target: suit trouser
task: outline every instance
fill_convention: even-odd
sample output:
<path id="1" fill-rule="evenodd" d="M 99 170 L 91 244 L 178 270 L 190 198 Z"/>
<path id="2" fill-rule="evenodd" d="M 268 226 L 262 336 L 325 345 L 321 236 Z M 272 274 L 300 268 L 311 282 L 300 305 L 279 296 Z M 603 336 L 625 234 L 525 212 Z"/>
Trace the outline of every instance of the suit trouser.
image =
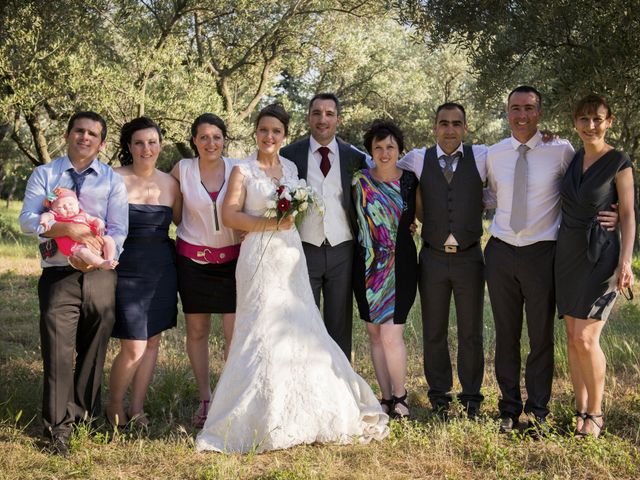
<path id="1" fill-rule="evenodd" d="M 521 350 L 520 344 L 523 319 L 523 306 L 526 313 L 530 350 L 526 360 L 525 379 L 527 398 L 523 411 L 544 417 L 549 413 L 547 406 L 550 398 L 553 374 L 554 348 L 553 335 L 555 304 L 554 273 L 555 241 L 544 241 L 522 247 L 515 247 L 492 236 L 487 245 L 485 251 L 487 281 L 494 318 L 496 339 L 495 360 L 495 372 L 502 396 L 498 405 L 502 417 L 518 417 L 523 410 L 520 388 Z"/>
<path id="2" fill-rule="evenodd" d="M 458 253 L 449 254 L 424 246 L 420 254 L 420 293 L 422 310 L 424 371 L 429 388 L 428 395 L 433 407 L 449 404 L 451 400 L 450 393 L 453 383 L 448 341 L 449 314 L 452 292 L 455 300 L 458 341 L 457 358 L 457 372 L 463 391 L 457 396 L 464 406 L 478 406 L 483 399 L 480 390 L 484 373 L 483 330 L 484 264 L 480 244 Z"/>
<path id="3" fill-rule="evenodd" d="M 88 416 L 97 416 L 100 412 L 100 389 L 107 346 L 115 319 L 115 299 L 116 271 L 97 270 L 84 273 L 64 267 L 44 268 L 38 284 L 40 311 L 41 352 L 43 360 L 44 380 L 43 405 L 43 423 L 46 431 L 56 434 L 67 432 L 71 424 Z"/>
<path id="4" fill-rule="evenodd" d="M 320 309 L 320 298 L 321 292 L 323 297 L 323 317 L 325 325 L 329 334 L 340 347 L 350 361 L 351 357 L 353 304 L 352 287 L 354 241 L 348 241 L 334 246 L 324 244 L 318 247 L 303 241 L 303 247 L 308 268 L 311 286 L 316 304 Z"/>

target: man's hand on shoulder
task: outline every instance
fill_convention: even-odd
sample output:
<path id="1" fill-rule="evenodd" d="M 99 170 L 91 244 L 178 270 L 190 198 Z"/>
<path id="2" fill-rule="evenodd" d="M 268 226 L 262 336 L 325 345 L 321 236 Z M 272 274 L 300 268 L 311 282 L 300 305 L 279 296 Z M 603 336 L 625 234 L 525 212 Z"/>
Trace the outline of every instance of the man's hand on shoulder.
<path id="1" fill-rule="evenodd" d="M 559 140 L 560 138 L 558 134 L 549 130 L 541 130 L 540 132 L 542 135 L 542 142 L 545 143 L 550 143 L 550 142 Z"/>

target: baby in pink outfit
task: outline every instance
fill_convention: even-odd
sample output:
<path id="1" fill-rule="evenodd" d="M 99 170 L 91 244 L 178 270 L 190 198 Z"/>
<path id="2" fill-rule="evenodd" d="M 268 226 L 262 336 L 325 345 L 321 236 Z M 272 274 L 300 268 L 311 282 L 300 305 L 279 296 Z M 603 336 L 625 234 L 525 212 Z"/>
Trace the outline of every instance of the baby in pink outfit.
<path id="1" fill-rule="evenodd" d="M 59 237 L 55 238 L 59 250 L 66 256 L 79 258 L 89 265 L 106 270 L 114 269 L 119 263 L 115 260 L 116 250 L 115 243 L 112 237 L 104 235 L 105 225 L 101 219 L 92 216 L 81 210 L 76 194 L 70 189 L 57 187 L 51 195 L 50 193 L 44 203 L 50 210 L 40 215 L 40 226 L 37 233 L 41 234 L 49 230 L 54 222 L 62 222 L 83 224 L 89 226 L 94 234 L 101 236 L 103 240 L 103 252 L 104 258 L 90 250 L 86 245 L 76 242 L 68 237 Z"/>

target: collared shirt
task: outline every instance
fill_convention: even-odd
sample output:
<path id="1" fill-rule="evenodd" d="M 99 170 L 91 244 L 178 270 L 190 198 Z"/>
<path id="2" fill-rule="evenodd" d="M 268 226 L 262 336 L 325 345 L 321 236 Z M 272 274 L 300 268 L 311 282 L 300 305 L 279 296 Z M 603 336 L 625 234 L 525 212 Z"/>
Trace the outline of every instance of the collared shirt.
<path id="1" fill-rule="evenodd" d="M 413 172 L 420 180 L 424 165 L 424 159 L 427 148 L 423 147 L 424 148 L 414 149 L 407 153 L 398 163 L 398 167 Z M 486 166 L 487 153 L 488 149 L 485 145 L 472 145 L 472 149 L 474 156 L 477 170 L 483 183 L 486 181 L 486 175 L 487 171 Z M 440 166 L 443 170 L 445 166 L 445 162 L 442 157 L 446 154 L 437 143 L 436 152 Z M 450 234 L 445 241 L 445 245 L 450 245 L 457 246 L 458 243 L 453 234 Z M 460 153 L 460 158 L 464 158 L 463 145 L 462 142 L 452 154 Z M 458 157 L 452 162 L 452 168 L 455 173 L 458 165 Z"/>
<path id="2" fill-rule="evenodd" d="M 310 151 L 313 157 L 317 161 L 317 165 L 320 166 L 321 160 L 322 159 L 321 155 L 318 151 L 319 148 L 323 146 L 311 135 L 309 138 Z M 326 147 L 330 149 L 329 155 L 329 159 L 332 166 L 338 157 L 338 144 L 335 136 Z"/>
<path id="3" fill-rule="evenodd" d="M 574 155 L 574 151 L 569 141 L 561 139 L 543 143 L 541 133 L 537 132 L 526 144 L 531 149 L 526 153 L 528 167 L 527 182 L 527 204 L 526 227 L 517 234 L 513 231 L 510 225 L 515 167 L 519 154 L 517 150 L 520 144 L 515 138 L 509 137 L 489 148 L 487 159 L 487 176 L 489 189 L 495 195 L 497 204 L 495 215 L 489 230 L 492 235 L 514 246 L 526 246 L 541 241 L 556 241 L 560 221 L 560 187 L 563 176 Z"/>
<path id="4" fill-rule="evenodd" d="M 103 220 L 106 225 L 105 234 L 112 237 L 116 246 L 117 258 L 120 254 L 128 229 L 128 200 L 126 188 L 121 176 L 115 173 L 112 168 L 96 159 L 88 166 L 94 170 L 86 176 L 81 190 L 79 201 L 81 209 L 90 214 Z M 58 158 L 47 164 L 36 167 L 28 180 L 24 198 L 23 207 L 19 217 L 20 227 L 25 234 L 36 235 L 41 215 L 45 210 L 43 203 L 48 193 L 52 192 L 56 187 L 62 187 L 74 189 L 73 181 L 68 170 L 74 168 L 67 155 Z M 59 252 L 46 261 L 40 261 L 43 267 L 68 265 L 67 258 Z M 48 238 L 40 237 L 42 243 Z"/>
<path id="5" fill-rule="evenodd" d="M 350 195 L 350 191 L 343 192 L 341 179 L 340 156 L 339 146 L 335 136 L 327 146 L 330 150 L 329 157 L 332 167 L 325 177 L 320 169 L 321 155 L 317 150 L 322 146 L 310 135 L 308 156 L 307 183 L 321 196 L 324 207 L 324 216 L 315 209 L 311 209 L 306 215 L 300 227 L 300 234 L 302 241 L 319 247 L 326 239 L 332 247 L 353 238 L 348 217 L 343 205 L 343 195 Z"/>
<path id="6" fill-rule="evenodd" d="M 421 177 L 424 164 L 424 158 L 427 148 L 423 148 L 413 149 L 401 158 L 398 162 L 398 167 L 405 170 L 411 171 L 416 175 L 418 179 Z M 486 165 L 487 154 L 488 148 L 484 145 L 472 145 L 472 149 L 475 159 L 477 169 L 483 183 L 486 181 L 487 172 Z M 444 155 L 446 155 L 438 144 L 436 148 L 440 166 L 443 169 L 445 165 L 444 159 L 440 158 Z M 463 144 L 461 143 L 453 154 L 459 152 L 463 156 Z M 458 164 L 458 158 L 452 164 L 454 173 Z"/>

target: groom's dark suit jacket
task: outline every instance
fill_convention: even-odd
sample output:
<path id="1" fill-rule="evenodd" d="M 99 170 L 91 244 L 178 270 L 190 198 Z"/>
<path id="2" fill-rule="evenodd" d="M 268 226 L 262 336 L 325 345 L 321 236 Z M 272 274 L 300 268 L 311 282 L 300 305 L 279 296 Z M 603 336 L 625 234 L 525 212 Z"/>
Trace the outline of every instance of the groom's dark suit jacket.
<path id="1" fill-rule="evenodd" d="M 351 191 L 351 182 L 354 173 L 362 168 L 366 168 L 365 155 L 351 147 L 351 146 L 337 137 L 336 138 L 338 144 L 341 179 L 343 194 L 342 203 L 350 221 L 350 227 L 356 240 L 357 228 L 355 208 Z M 298 169 L 299 178 L 307 180 L 309 150 L 310 142 L 308 137 L 291 144 L 281 149 L 279 154 L 295 163 Z"/>

